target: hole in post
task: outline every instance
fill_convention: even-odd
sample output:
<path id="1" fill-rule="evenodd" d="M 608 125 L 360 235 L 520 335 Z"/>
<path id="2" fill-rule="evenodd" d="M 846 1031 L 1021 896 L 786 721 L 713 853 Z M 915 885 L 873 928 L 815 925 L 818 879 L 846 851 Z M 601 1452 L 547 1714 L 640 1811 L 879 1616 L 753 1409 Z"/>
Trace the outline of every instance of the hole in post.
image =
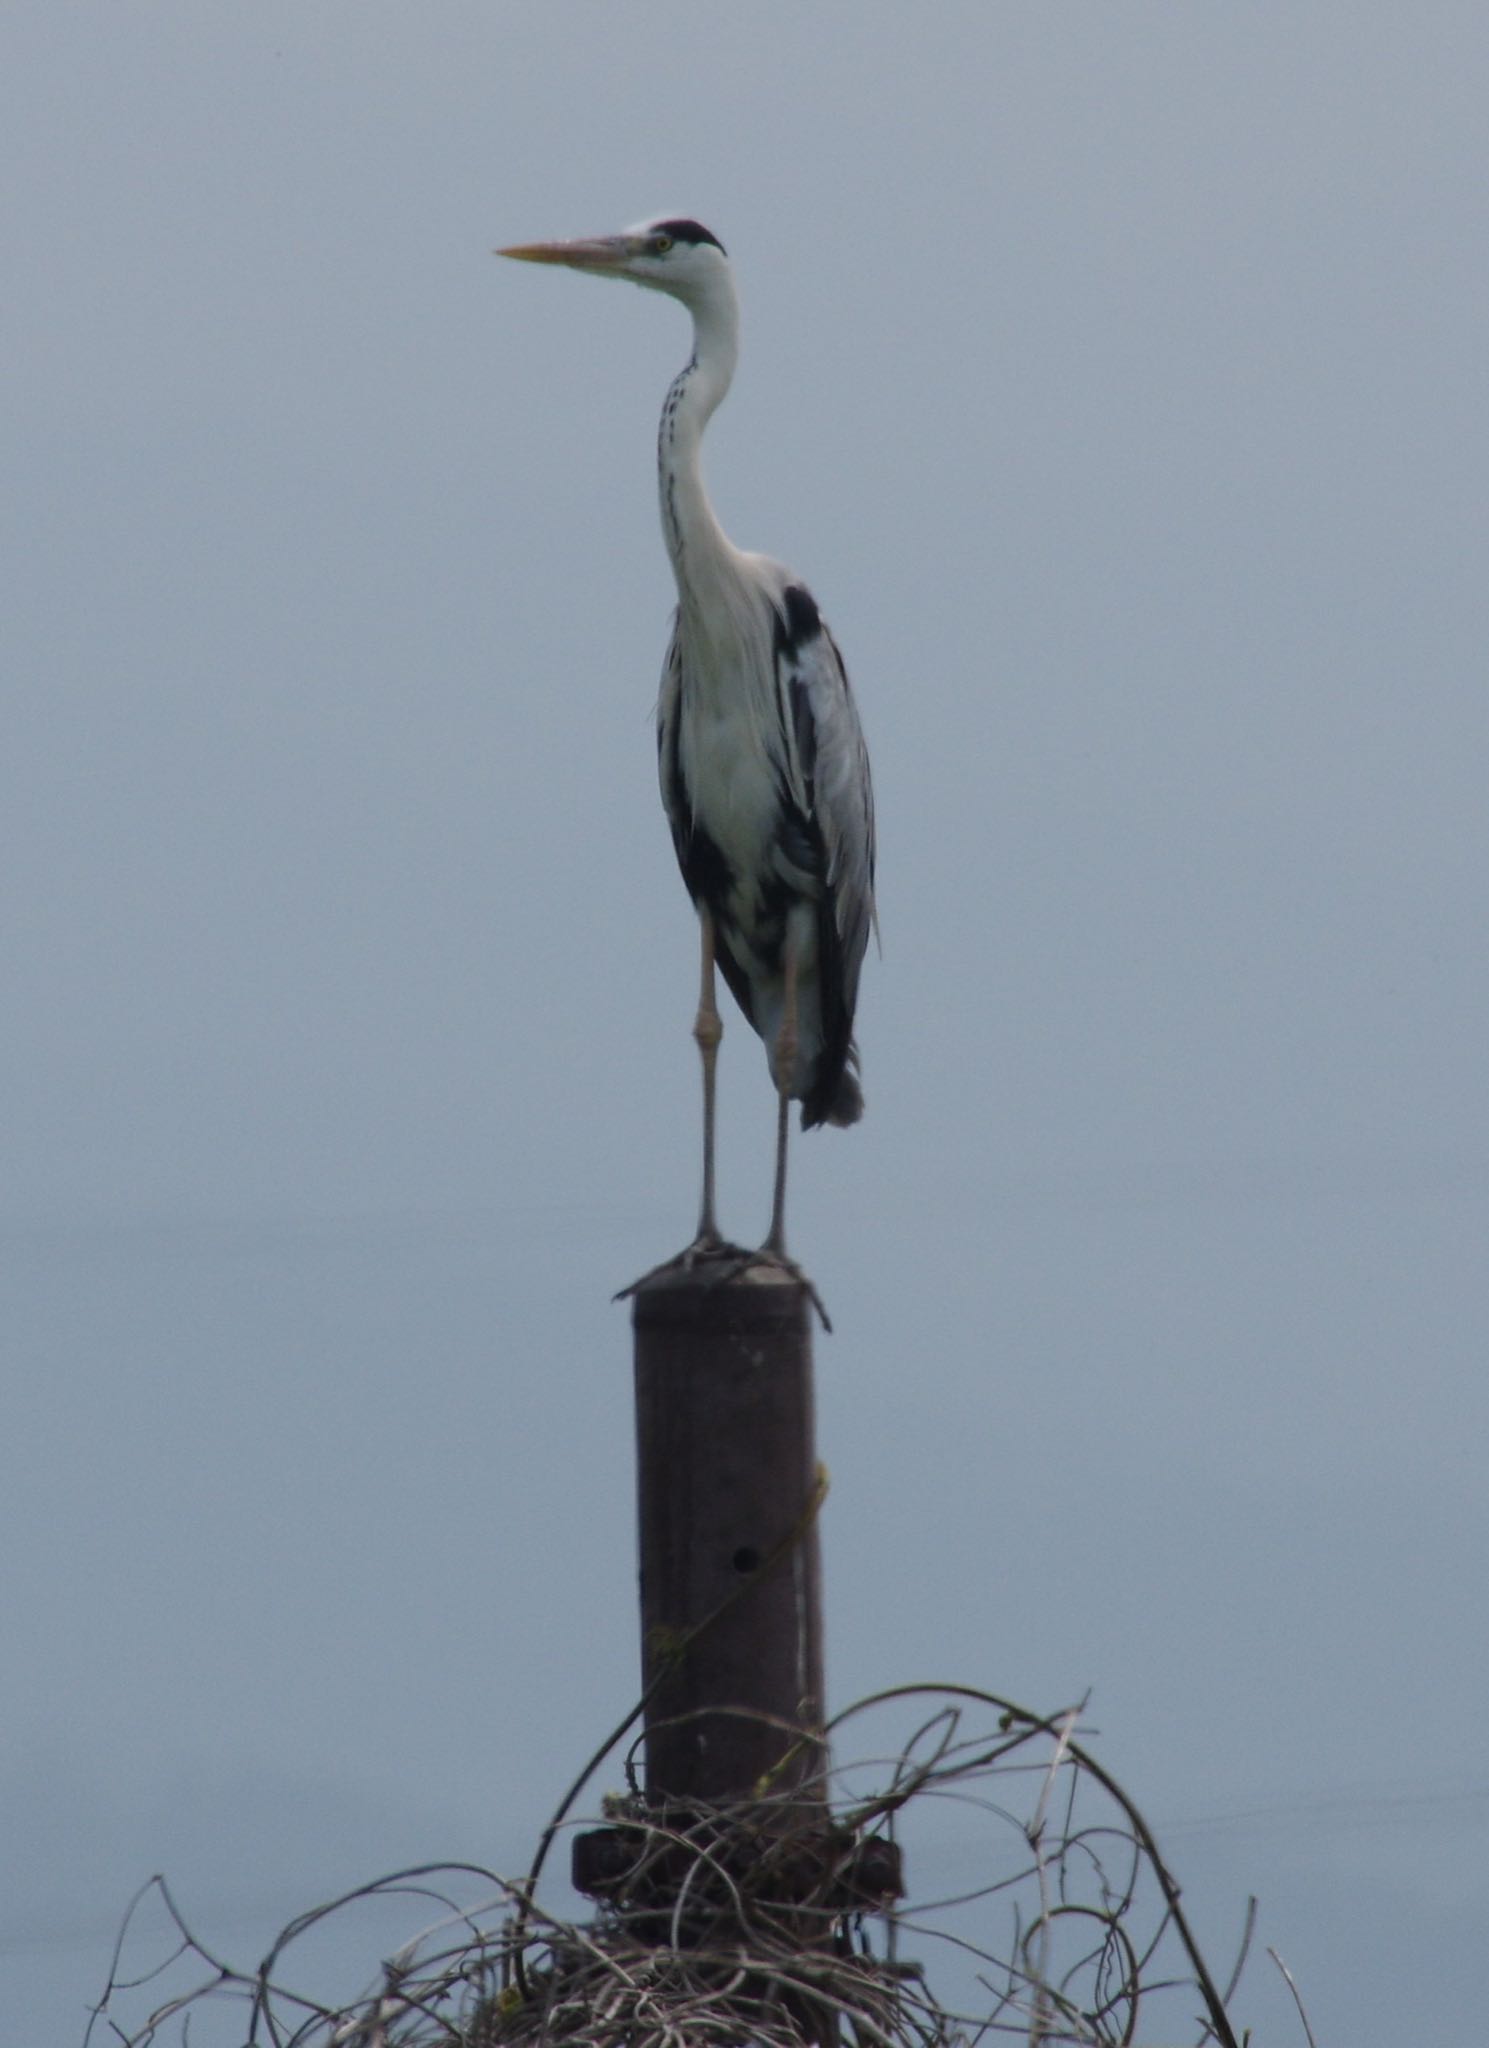
<path id="1" fill-rule="evenodd" d="M 732 1561 L 734 1570 L 741 1575 L 749 1575 L 759 1568 L 761 1554 L 752 1546 L 741 1546 L 734 1552 Z"/>

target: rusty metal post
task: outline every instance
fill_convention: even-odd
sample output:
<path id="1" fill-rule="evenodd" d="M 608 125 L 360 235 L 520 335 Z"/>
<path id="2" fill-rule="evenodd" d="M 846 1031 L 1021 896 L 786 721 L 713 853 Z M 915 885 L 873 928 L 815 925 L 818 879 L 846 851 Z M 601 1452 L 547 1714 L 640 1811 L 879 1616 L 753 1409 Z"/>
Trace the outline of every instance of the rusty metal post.
<path id="1" fill-rule="evenodd" d="M 802 1958 L 833 1958 L 845 1916 L 882 1909 L 902 1889 L 898 1848 L 880 1837 L 860 1839 L 832 1818 L 827 1783 L 818 1512 L 824 1490 L 815 1449 L 811 1322 L 815 1297 L 807 1282 L 768 1262 L 734 1271 L 716 1259 L 661 1270 L 633 1289 L 644 1732 L 644 1802 L 614 1824 L 575 1836 L 572 1869 L 577 1890 L 610 1903 L 635 1938 L 678 1946 L 729 1939 L 747 1956 L 763 1911 L 773 1942 L 791 1931 Z M 741 2038 L 748 2038 L 754 2009 L 775 2003 L 813 2048 L 838 2048 L 838 2007 L 800 1982 L 784 1988 L 770 1969 L 745 1970 L 736 1988 Z"/>
<path id="2" fill-rule="evenodd" d="M 812 1784 L 819 1799 L 825 1759 L 820 1559 L 816 1512 L 820 1494 L 814 1437 L 810 1290 L 786 1272 L 763 1264 L 725 1281 L 703 1268 L 662 1273 L 639 1286 L 633 1301 L 643 1682 L 649 1690 L 645 1732 L 646 1788 L 651 1801 L 720 1803 Z"/>

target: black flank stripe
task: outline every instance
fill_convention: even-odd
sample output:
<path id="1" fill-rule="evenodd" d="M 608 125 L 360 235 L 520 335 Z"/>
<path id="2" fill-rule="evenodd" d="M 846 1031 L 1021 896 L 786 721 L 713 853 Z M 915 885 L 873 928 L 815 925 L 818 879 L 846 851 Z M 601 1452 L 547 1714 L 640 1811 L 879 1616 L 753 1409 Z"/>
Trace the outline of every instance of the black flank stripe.
<path id="1" fill-rule="evenodd" d="M 800 648 L 822 631 L 822 622 L 818 608 L 809 591 L 799 584 L 788 585 L 783 595 L 784 613 L 784 645 L 789 649 Z"/>

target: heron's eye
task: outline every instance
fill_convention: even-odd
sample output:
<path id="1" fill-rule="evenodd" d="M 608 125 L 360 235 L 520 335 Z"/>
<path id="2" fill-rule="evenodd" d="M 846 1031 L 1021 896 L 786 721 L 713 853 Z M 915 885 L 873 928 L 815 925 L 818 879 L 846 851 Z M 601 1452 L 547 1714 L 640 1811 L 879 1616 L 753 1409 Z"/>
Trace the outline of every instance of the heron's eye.
<path id="1" fill-rule="evenodd" d="M 670 251 L 674 245 L 673 238 L 665 234 L 657 234 L 652 237 L 652 251 L 657 254 L 664 254 Z"/>

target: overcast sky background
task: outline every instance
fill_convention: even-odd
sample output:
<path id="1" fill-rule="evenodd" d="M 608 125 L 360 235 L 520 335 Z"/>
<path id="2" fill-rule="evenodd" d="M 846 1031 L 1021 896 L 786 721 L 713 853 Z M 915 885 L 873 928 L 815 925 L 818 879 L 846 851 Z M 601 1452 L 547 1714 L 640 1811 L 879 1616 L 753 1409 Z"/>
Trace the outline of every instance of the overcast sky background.
<path id="1" fill-rule="evenodd" d="M 1054 1710 L 1091 1688 L 1101 1756 L 1158 1823 L 1218 1958 L 1255 1890 L 1325 2048 L 1469 2039 L 1481 2025 L 1489 1910 L 1486 1393 L 1489 373 L 1489 16 L 1478 0 L 943 5 L 186 4 L 9 3 L 0 22 L 0 319 L 7 380 L 0 864 L 5 929 L 0 1684 L 0 2002 L 13 2040 L 75 2043 L 126 1895 L 154 1869 L 236 1960 L 325 1893 L 411 1859 L 464 1855 L 515 1872 L 560 1789 L 636 1688 L 628 1323 L 610 1292 L 684 1240 L 696 1203 L 695 933 L 656 800 L 650 720 L 672 596 L 652 495 L 653 424 L 688 328 L 665 299 L 491 261 L 494 244 L 695 212 L 729 245 L 744 296 L 744 360 L 707 457 L 725 527 L 806 575 L 845 649 L 874 755 L 884 943 L 862 993 L 865 1123 L 797 1143 L 790 1226 L 837 1322 L 818 1352 L 832 1699 L 915 1678 L 957 1678 Z M 721 1206 L 735 1235 L 764 1231 L 773 1117 L 762 1053 L 732 1018 L 722 1050 Z M 1272 2042 L 1302 2039 L 1264 1957 L 1237 2007 Z M 396 1925 L 346 1964 L 369 1978 Z"/>

